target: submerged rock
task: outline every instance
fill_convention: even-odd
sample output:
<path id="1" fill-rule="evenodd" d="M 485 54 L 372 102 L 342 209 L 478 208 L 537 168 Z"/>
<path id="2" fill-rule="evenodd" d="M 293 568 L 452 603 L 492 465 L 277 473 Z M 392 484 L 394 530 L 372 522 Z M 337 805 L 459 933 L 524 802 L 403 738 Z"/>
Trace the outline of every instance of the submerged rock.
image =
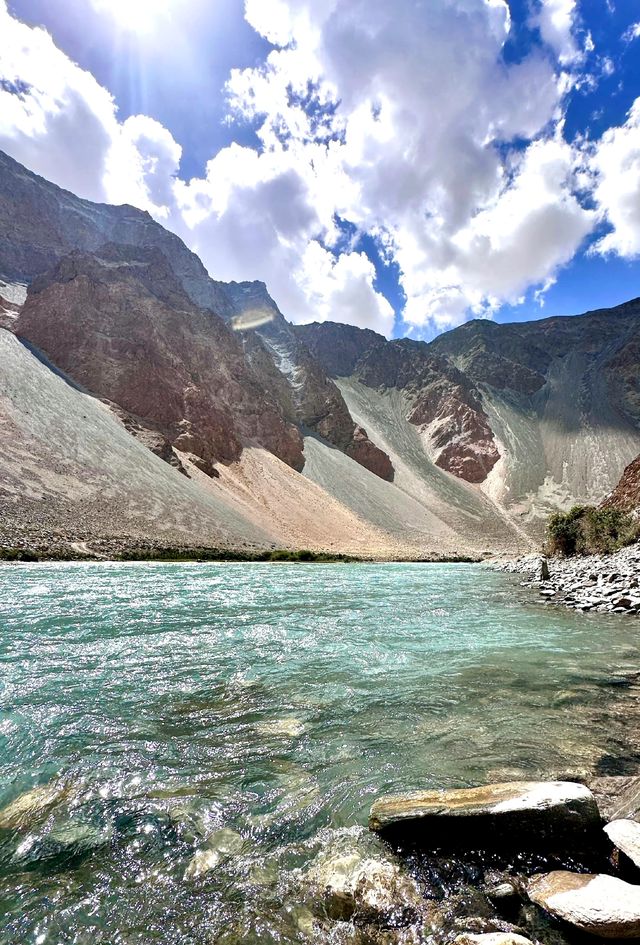
<path id="1" fill-rule="evenodd" d="M 260 734 L 295 738 L 300 736 L 304 733 L 305 729 L 304 723 L 299 719 L 291 717 L 292 718 L 284 718 L 271 721 L 258 723 L 257 729 Z"/>
<path id="2" fill-rule="evenodd" d="M 11 860 L 24 866 L 41 861 L 61 860 L 66 861 L 85 857 L 109 842 L 110 830 L 102 830 L 93 824 L 69 821 L 53 825 L 52 829 L 42 835 L 31 833 L 26 836 L 15 850 Z"/>
<path id="3" fill-rule="evenodd" d="M 212 870 L 225 860 L 242 850 L 244 841 L 241 835 L 229 828 L 221 828 L 208 838 L 206 847 L 197 851 L 192 858 L 185 871 L 184 879 L 192 879 Z"/>
<path id="4" fill-rule="evenodd" d="M 329 917 L 341 921 L 351 920 L 358 925 L 372 924 L 386 928 L 396 928 L 406 926 L 414 922 L 424 907 L 424 900 L 418 883 L 403 870 L 399 862 L 382 851 L 378 854 L 369 848 L 360 849 L 350 836 L 344 835 L 326 850 L 320 853 L 303 876 L 303 880 Z"/>
<path id="5" fill-rule="evenodd" d="M 530 899 L 555 918 L 563 921 L 582 931 L 605 938 L 640 938 L 640 887 L 631 885 L 617 878 L 602 874 L 578 874 L 565 871 L 556 871 L 535 876 L 528 883 L 528 892 Z"/>
<path id="6" fill-rule="evenodd" d="M 615 847 L 631 860 L 636 867 L 640 868 L 640 823 L 631 820 L 619 819 L 610 823 L 604 828 L 605 832 Z"/>
<path id="7" fill-rule="evenodd" d="M 18 830 L 28 828 L 35 822 L 47 815 L 54 806 L 68 795 L 69 789 L 67 785 L 59 784 L 48 784 L 36 787 L 20 795 L 0 810 L 0 829 Z"/>
<path id="8" fill-rule="evenodd" d="M 548 852 L 558 851 L 558 845 L 569 839 L 577 843 L 602 823 L 594 797 L 588 788 L 579 783 L 555 781 L 551 782 L 514 782 L 448 791 L 424 791 L 380 798 L 372 805 L 369 824 L 370 829 L 388 837 L 420 846 L 456 846 L 460 844 L 494 848 L 518 845 L 523 848 L 545 847 Z"/>

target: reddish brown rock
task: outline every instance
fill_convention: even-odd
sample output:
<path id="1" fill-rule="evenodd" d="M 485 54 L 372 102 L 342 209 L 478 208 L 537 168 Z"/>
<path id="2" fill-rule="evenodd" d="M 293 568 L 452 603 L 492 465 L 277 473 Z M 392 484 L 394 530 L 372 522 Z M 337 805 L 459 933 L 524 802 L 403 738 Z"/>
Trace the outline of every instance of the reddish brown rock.
<path id="1" fill-rule="evenodd" d="M 421 429 L 433 454 L 437 466 L 469 482 L 478 483 L 484 481 L 500 456 L 488 419 L 482 405 L 481 395 L 470 380 L 445 358 L 432 354 L 428 346 L 417 342 L 403 340 L 389 343 L 386 347 L 374 346 L 361 360 L 357 368 L 357 375 L 364 384 L 377 387 L 395 387 L 403 391 L 410 406 L 407 419 Z"/>
<path id="2" fill-rule="evenodd" d="M 622 511 L 628 512 L 640 509 L 640 455 L 625 468 L 619 483 L 611 494 L 603 503 L 604 507 L 616 508 Z"/>
<path id="3" fill-rule="evenodd" d="M 104 248 L 99 256 L 77 253 L 65 257 L 49 274 L 34 281 L 15 331 L 43 351 L 55 365 L 93 393 L 116 404 L 157 431 L 175 448 L 196 455 L 210 468 L 217 462 L 231 462 L 239 457 L 244 444 L 260 444 L 294 468 L 301 469 L 304 463 L 300 431 L 283 417 L 273 394 L 252 374 L 239 341 L 220 318 L 191 304 L 161 252 L 111 246 Z"/>
<path id="4" fill-rule="evenodd" d="M 361 427 L 356 425 L 352 440 L 346 450 L 347 455 L 386 481 L 393 481 L 394 475 L 394 468 L 387 454 L 372 444 L 365 430 Z"/>

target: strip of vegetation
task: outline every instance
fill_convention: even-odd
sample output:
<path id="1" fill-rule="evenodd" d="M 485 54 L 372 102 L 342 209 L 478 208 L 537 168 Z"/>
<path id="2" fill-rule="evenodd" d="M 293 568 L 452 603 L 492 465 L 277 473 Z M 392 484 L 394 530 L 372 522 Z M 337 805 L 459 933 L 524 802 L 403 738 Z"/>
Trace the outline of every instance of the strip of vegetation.
<path id="1" fill-rule="evenodd" d="M 145 562 L 266 562 L 317 563 L 361 563 L 373 560 L 339 553 L 319 552 L 308 550 L 275 549 L 256 552 L 205 547 L 165 547 L 136 545 L 125 548 L 100 546 L 95 554 L 86 554 L 67 546 L 37 547 L 32 548 L 0 547 L 0 561 L 13 562 L 76 561 L 87 561 L 104 560 L 130 562 L 138 561 Z M 452 555 L 432 558 L 398 558 L 394 563 L 477 563 L 481 558 L 462 555 Z"/>
<path id="2" fill-rule="evenodd" d="M 110 551 L 103 548 L 99 557 L 104 560 L 121 561 L 194 562 L 220 561 L 241 562 L 273 562 L 350 563 L 365 560 L 353 556 L 323 552 L 315 552 L 306 549 L 298 550 L 280 549 L 252 552 L 236 550 L 196 547 L 192 548 L 160 547 L 141 546 Z M 96 556 L 83 554 L 73 550 L 59 547 L 33 549 L 12 547 L 0 547 L 0 561 L 15 562 L 68 561 L 96 560 Z"/>
<path id="3" fill-rule="evenodd" d="M 640 522 L 625 512 L 612 508 L 601 508 L 590 506 L 575 506 L 566 513 L 556 513 L 550 517 L 547 528 L 547 535 L 545 549 L 548 554 L 566 556 L 611 553 L 640 539 Z"/>
<path id="4" fill-rule="evenodd" d="M 154 548 L 152 549 L 132 549 L 123 551 L 117 554 L 116 559 L 124 561 L 217 561 L 260 562 L 281 562 L 346 563 L 362 561 L 362 559 L 342 554 L 332 554 L 324 552 L 314 552 L 306 549 L 300 550 L 277 549 L 268 551 L 250 552 L 236 550 L 207 548 Z"/>

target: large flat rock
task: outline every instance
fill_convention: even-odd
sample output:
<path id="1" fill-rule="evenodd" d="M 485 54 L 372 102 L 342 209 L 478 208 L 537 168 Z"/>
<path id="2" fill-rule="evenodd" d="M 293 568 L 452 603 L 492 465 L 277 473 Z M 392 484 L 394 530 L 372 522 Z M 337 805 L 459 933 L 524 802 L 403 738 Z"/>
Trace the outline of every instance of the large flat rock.
<path id="1" fill-rule="evenodd" d="M 628 857 L 633 862 L 636 867 L 640 868 L 640 823 L 631 820 L 623 819 L 619 819 L 611 822 L 604 828 L 605 832 L 615 847 Z"/>
<path id="2" fill-rule="evenodd" d="M 372 806 L 369 823 L 370 829 L 383 834 L 388 838 L 423 846 L 427 845 L 508 846 L 516 845 L 528 848 L 546 847 L 551 853 L 570 837 L 574 843 L 585 839 L 601 826 L 601 819 L 594 797 L 588 788 L 578 783 L 556 782 L 513 782 L 447 791 L 421 791 L 379 798 Z"/>
<path id="3" fill-rule="evenodd" d="M 528 892 L 530 899 L 555 918 L 567 923 L 582 931 L 605 938 L 640 938 L 640 887 L 631 885 L 617 878 L 602 874 L 578 874 L 565 871 L 555 871 L 535 876 L 529 881 Z"/>

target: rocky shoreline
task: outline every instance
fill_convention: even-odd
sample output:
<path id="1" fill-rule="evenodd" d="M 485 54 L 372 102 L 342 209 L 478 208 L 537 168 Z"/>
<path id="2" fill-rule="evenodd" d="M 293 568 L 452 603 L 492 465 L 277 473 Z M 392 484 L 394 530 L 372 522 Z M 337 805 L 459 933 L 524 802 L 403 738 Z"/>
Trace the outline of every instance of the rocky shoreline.
<path id="1" fill-rule="evenodd" d="M 334 921 L 353 923 L 360 936 L 353 940 L 374 945 L 417 945 L 423 941 L 446 945 L 528 945 L 532 943 L 573 941 L 581 935 L 612 939 L 640 939 L 640 824 L 635 819 L 640 812 L 640 778 L 595 778 L 590 786 L 575 782 L 515 782 L 448 791 L 427 791 L 380 798 L 372 805 L 369 829 L 383 843 L 367 841 L 359 848 L 342 839 L 320 855 L 303 876 Z"/>
<path id="2" fill-rule="evenodd" d="M 345 945 L 558 945 L 598 939 L 640 939 L 640 777 L 594 778 L 589 784 L 567 781 L 515 782 L 444 791 L 422 791 L 378 798 L 372 806 L 369 826 L 321 830 L 307 845 L 312 855 L 278 880 L 266 864 L 253 866 L 256 888 L 276 882 L 284 902 L 290 902 L 297 933 L 290 941 L 329 941 Z M 17 795 L 0 809 L 0 839 L 14 849 L 11 862 L 18 868 L 35 868 L 39 862 L 81 863 L 117 841 L 115 823 L 108 836 L 76 817 L 92 794 L 67 781 L 53 781 Z M 210 831 L 195 822 L 187 807 L 170 801 L 164 815 L 189 851 L 178 870 L 190 895 L 206 894 L 212 877 L 232 863 L 252 843 L 249 835 L 225 825 Z M 247 941 L 230 930 L 225 942 Z M 156 808 L 155 815 L 159 825 L 163 814 Z"/>
<path id="3" fill-rule="evenodd" d="M 640 616 L 640 541 L 613 553 L 565 558 L 531 555 L 495 565 L 497 569 L 509 573 L 525 575 L 522 587 L 537 588 L 544 603 L 567 606 L 582 612 L 592 611 Z"/>

